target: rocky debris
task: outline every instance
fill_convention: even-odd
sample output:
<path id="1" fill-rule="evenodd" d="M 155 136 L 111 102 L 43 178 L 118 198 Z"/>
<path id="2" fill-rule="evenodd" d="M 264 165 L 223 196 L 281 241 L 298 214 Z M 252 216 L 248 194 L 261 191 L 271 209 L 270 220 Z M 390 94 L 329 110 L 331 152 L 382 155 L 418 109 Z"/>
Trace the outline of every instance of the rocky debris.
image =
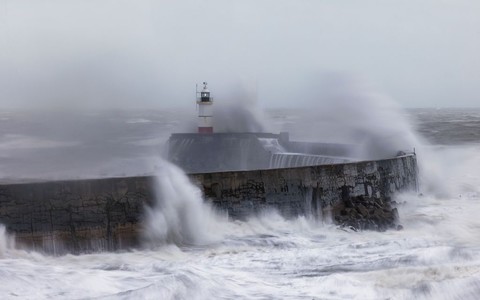
<path id="1" fill-rule="evenodd" d="M 354 197 L 349 197 L 337 205 L 333 210 L 333 214 L 335 222 L 342 227 L 346 227 L 356 231 L 359 230 L 369 230 L 384 231 L 388 229 L 395 229 L 399 230 L 403 229 L 403 226 L 398 224 L 399 218 L 397 208 L 392 207 L 392 202 L 390 198 L 379 198 L 360 196 L 356 196 Z"/>

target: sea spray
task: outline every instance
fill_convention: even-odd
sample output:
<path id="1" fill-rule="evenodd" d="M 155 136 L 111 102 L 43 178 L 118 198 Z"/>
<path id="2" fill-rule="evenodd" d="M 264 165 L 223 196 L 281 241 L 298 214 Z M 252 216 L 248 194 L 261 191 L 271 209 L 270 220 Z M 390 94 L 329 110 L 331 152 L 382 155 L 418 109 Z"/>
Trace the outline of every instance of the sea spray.
<path id="1" fill-rule="evenodd" d="M 471 191 L 477 194 L 479 190 L 475 183 L 465 183 L 479 177 L 478 169 L 473 168 L 477 173 L 471 171 L 472 167 L 480 166 L 479 145 L 463 145 L 461 146 L 423 146 L 418 148 L 418 159 L 420 171 L 420 184 L 422 193 L 429 194 L 440 199 L 456 197 L 461 195 L 465 196 L 465 191 Z"/>
<path id="2" fill-rule="evenodd" d="M 203 196 L 202 192 L 188 177 L 180 168 L 168 162 L 162 161 L 158 165 L 156 176 L 155 202 L 153 206 L 145 208 L 145 228 L 143 236 L 148 246 L 159 246 L 173 244 L 180 246 L 201 246 L 219 242 L 225 243 L 225 238 L 236 236 L 266 235 L 275 234 L 274 232 L 297 231 L 310 231 L 314 228 L 325 226 L 321 220 L 317 220 L 310 217 L 299 216 L 291 220 L 287 220 L 274 209 L 263 210 L 251 216 L 245 221 L 229 221 L 227 215 L 215 210 L 209 202 Z"/>
<path id="3" fill-rule="evenodd" d="M 215 242 L 221 239 L 222 235 L 222 228 L 227 221 L 227 217 L 222 215 L 213 209 L 213 207 L 208 202 L 204 201 L 202 193 L 200 189 L 192 183 L 185 173 L 179 167 L 167 162 L 162 162 L 157 172 L 156 179 L 156 199 L 153 207 L 146 207 L 145 212 L 146 218 L 144 236 L 145 240 L 151 245 L 157 246 L 172 243 L 180 246 L 185 245 L 204 245 Z"/>
<path id="4" fill-rule="evenodd" d="M 364 79 L 343 74 L 328 74 L 314 82 L 319 92 L 310 94 L 306 98 L 308 107 L 315 112 L 315 123 L 306 122 L 307 125 L 312 127 L 316 130 L 308 130 L 312 133 L 309 138 L 325 142 L 337 142 L 351 144 L 355 144 L 356 151 L 352 154 L 362 159 L 380 159 L 393 157 L 400 151 L 413 152 L 413 148 L 419 146 L 422 142 L 414 130 L 404 110 L 391 98 L 379 92 Z"/>
<path id="5" fill-rule="evenodd" d="M 7 233 L 6 229 L 4 225 L 0 224 L 0 258 L 4 257 L 7 253 L 9 249 L 13 249 L 15 246 L 15 242 L 14 237 Z"/>
<path id="6" fill-rule="evenodd" d="M 225 87 L 219 86 L 212 86 L 212 95 L 222 100 L 214 103 L 214 128 L 215 132 L 269 132 L 269 126 L 263 113 L 259 106 L 259 102 L 257 98 L 257 86 L 243 80 L 240 80 L 228 83 L 225 83 Z"/>
<path id="7" fill-rule="evenodd" d="M 363 160 L 390 158 L 402 153 L 416 152 L 419 170 L 419 184 L 421 192 L 433 193 L 437 196 L 446 197 L 451 196 L 451 192 L 445 183 L 445 177 L 456 164 L 445 164 L 441 161 L 449 154 L 430 145 L 416 130 L 412 117 L 393 99 L 383 94 L 365 80 L 358 77 L 341 74 L 326 74 L 325 76 L 315 79 L 312 84 L 319 85 L 318 92 L 306 96 L 307 105 L 315 114 L 310 113 L 302 117 L 303 121 L 299 123 L 310 128 L 298 126 L 292 136 L 304 134 L 304 138 L 327 142 L 333 142 L 353 144 L 351 155 Z M 457 161 L 452 156 L 451 161 Z M 307 118 L 314 116 L 311 120 Z"/>

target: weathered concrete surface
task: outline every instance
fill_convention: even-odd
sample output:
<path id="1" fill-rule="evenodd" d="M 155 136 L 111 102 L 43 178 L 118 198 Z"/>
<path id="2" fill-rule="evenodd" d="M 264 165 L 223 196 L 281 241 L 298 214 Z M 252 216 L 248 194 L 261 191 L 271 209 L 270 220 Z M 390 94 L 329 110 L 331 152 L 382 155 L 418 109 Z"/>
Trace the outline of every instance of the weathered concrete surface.
<path id="1" fill-rule="evenodd" d="M 16 235 L 17 244 L 24 245 L 34 249 L 59 254 L 67 252 L 79 253 L 84 252 L 122 249 L 137 246 L 140 239 L 142 213 L 145 205 L 151 205 L 154 201 L 155 177 L 130 177 L 122 178 L 0 185 L 0 222 L 6 226 L 8 231 Z M 297 168 L 213 173 L 191 174 L 191 179 L 202 188 L 208 199 L 218 207 L 227 211 L 232 218 L 241 218 L 265 208 L 274 207 L 286 216 L 309 214 L 320 217 L 326 214 L 342 210 L 346 202 L 353 197 L 362 195 L 368 198 L 386 199 L 397 191 L 417 188 L 417 174 L 416 159 L 414 155 L 410 155 L 387 160 Z"/>
<path id="2" fill-rule="evenodd" d="M 342 203 L 353 197 L 362 195 L 371 198 L 389 199 L 396 191 L 417 189 L 417 171 L 416 158 L 413 154 L 397 158 L 375 161 L 283 169 L 195 174 L 191 175 L 194 180 L 202 185 L 206 196 L 212 200 L 215 205 L 228 211 L 230 215 L 236 218 L 241 218 L 248 214 L 270 207 L 274 207 L 287 217 L 302 214 L 320 214 L 328 213 Z"/>
<path id="3" fill-rule="evenodd" d="M 129 178 L 116 178 L 92 180 L 65 181 L 38 183 L 0 185 L 0 223 L 6 225 L 9 232 L 15 233 L 17 244 L 33 249 L 58 254 L 69 252 L 77 253 L 98 250 L 113 250 L 130 247 L 138 244 L 141 217 L 144 205 L 150 203 L 154 198 L 153 192 L 154 178 L 148 177 L 133 177 Z"/>

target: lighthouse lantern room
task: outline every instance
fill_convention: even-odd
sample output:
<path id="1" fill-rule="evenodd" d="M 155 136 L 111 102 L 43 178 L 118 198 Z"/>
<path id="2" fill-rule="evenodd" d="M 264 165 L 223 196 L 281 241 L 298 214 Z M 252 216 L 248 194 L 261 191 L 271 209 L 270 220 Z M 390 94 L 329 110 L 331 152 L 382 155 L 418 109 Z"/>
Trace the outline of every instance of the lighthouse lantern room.
<path id="1" fill-rule="evenodd" d="M 203 88 L 199 93 L 197 89 L 197 97 L 198 113 L 199 111 L 198 118 L 198 133 L 213 133 L 213 125 L 212 120 L 213 110 L 212 106 L 213 104 L 213 100 L 210 96 L 210 92 L 207 87 L 207 83 L 203 82 Z"/>

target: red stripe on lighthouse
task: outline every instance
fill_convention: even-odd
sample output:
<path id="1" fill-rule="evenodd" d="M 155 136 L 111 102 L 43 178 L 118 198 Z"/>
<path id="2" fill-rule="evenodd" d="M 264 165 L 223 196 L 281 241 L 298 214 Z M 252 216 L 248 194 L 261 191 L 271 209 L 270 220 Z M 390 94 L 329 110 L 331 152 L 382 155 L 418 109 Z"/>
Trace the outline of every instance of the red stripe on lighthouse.
<path id="1" fill-rule="evenodd" d="M 213 133 L 213 127 L 198 127 L 198 133 L 202 133 L 209 134 Z"/>

